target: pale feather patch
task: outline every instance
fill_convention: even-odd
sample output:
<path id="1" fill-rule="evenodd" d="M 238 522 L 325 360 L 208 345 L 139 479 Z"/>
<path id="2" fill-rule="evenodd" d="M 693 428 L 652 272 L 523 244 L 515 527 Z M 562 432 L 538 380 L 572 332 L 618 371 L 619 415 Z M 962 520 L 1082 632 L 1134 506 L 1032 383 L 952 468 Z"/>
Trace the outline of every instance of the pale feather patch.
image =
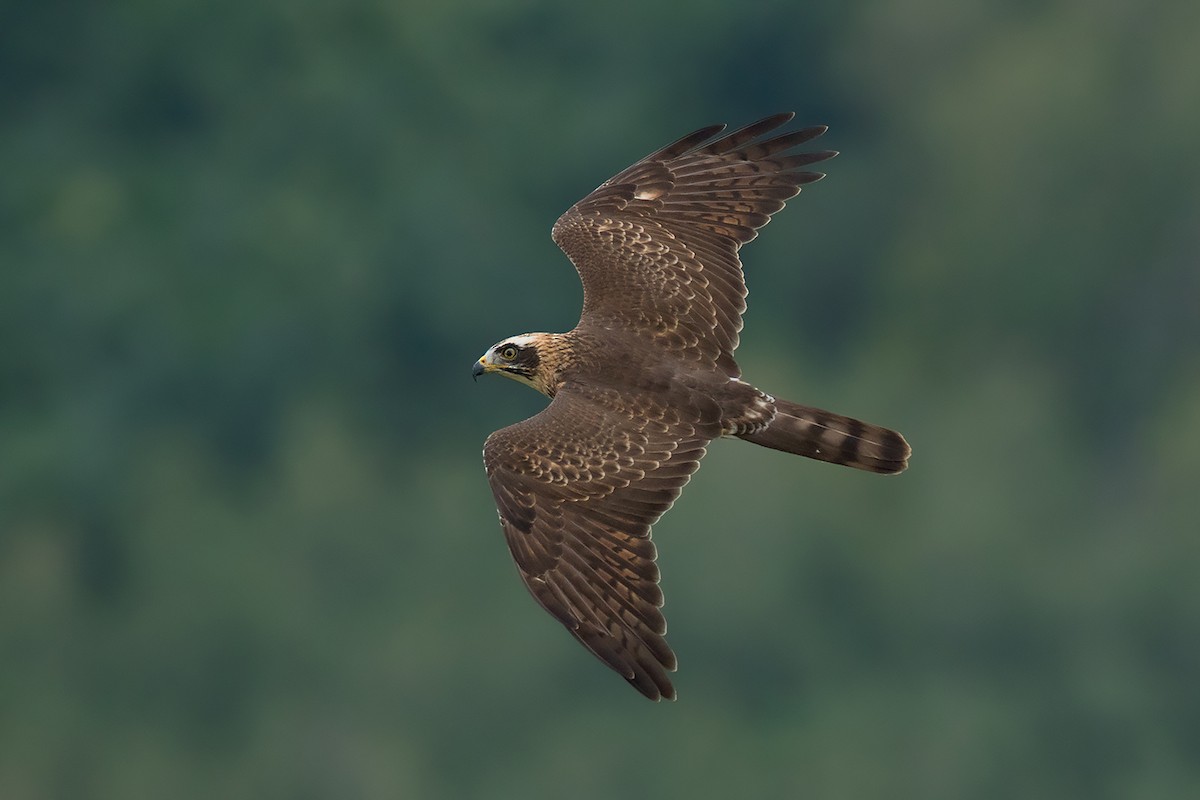
<path id="1" fill-rule="evenodd" d="M 647 188 L 638 189 L 634 194 L 634 199 L 644 201 L 650 201 L 659 199 L 666 194 L 666 189 L 659 187 Z"/>
<path id="2" fill-rule="evenodd" d="M 499 344 L 513 344 L 520 347 L 527 347 L 546 337 L 546 334 L 532 333 L 509 337 Z"/>

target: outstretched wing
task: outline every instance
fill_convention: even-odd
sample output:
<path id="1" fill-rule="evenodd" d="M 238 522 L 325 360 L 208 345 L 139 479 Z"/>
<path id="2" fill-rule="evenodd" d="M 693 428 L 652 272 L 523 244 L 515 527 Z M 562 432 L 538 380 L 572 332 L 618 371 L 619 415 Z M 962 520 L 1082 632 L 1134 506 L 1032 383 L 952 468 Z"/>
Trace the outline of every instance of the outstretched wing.
<path id="1" fill-rule="evenodd" d="M 676 696 L 666 672 L 675 670 L 676 658 L 666 642 L 655 547 L 650 540 L 651 525 L 671 506 L 704 454 L 707 443 L 720 434 L 718 409 L 701 403 L 674 407 L 654 397 L 631 397 L 622 393 L 567 384 L 556 395 L 552 403 L 538 415 L 490 435 L 484 447 L 484 461 L 506 539 L 524 581 L 534 598 L 589 650 L 651 700 Z"/>
<path id="2" fill-rule="evenodd" d="M 738 251 L 804 185 L 824 176 L 801 168 L 837 155 L 831 150 L 786 155 L 788 149 L 818 137 L 827 129 L 821 125 L 763 138 L 793 118 L 792 113 L 774 115 L 710 142 L 725 126 L 706 127 L 652 154 L 610 179 L 566 212 L 555 224 L 551 235 L 575 265 L 585 289 L 580 328 L 613 328 L 636 331 L 686 358 L 716 365 L 732 376 L 739 374 L 733 358 L 745 308 L 746 289 Z"/>

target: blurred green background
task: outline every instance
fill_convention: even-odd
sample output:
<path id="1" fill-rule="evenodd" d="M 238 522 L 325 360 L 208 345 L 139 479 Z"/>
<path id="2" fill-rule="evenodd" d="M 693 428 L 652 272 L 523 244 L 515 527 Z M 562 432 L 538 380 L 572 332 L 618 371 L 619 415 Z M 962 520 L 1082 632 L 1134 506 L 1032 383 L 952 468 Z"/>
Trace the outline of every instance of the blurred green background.
<path id="1" fill-rule="evenodd" d="M 727 798 L 1179 798 L 1200 796 L 1200 15 L 1195 2 L 716 2 L 291 2 L 42 2 L 0 2 L 0 798 Z M 899 428 L 915 447 L 910 471 L 887 480 L 732 442 L 717 442 L 677 508 L 657 526 L 680 701 L 651 705 L 587 654 L 527 597 L 505 548 L 479 458 L 484 436 L 540 409 L 544 399 L 504 380 L 470 382 L 472 360 L 505 334 L 572 327 L 581 299 L 576 275 L 548 238 L 556 215 L 619 168 L 701 124 L 747 122 L 783 108 L 832 128 L 820 144 L 843 153 L 744 253 L 752 296 L 740 357 L 747 377 L 773 393 Z"/>

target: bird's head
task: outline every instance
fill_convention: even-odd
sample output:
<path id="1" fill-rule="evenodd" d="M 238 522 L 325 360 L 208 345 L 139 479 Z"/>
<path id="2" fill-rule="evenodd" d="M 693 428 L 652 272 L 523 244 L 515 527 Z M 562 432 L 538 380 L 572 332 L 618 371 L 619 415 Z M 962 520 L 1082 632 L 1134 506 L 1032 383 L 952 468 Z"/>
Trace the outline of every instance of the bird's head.
<path id="1" fill-rule="evenodd" d="M 526 334 L 518 336 L 509 337 L 494 345 L 475 363 L 472 372 L 474 378 L 490 373 L 498 373 L 527 385 L 543 393 L 548 393 L 541 379 L 542 358 L 539 349 L 539 343 L 545 334 Z"/>

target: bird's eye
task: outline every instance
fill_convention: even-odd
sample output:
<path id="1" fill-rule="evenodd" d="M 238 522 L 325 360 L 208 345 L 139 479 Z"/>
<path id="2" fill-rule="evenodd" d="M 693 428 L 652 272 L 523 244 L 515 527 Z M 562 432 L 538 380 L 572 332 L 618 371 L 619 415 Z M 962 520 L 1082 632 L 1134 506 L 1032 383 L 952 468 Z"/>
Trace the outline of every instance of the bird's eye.
<path id="1" fill-rule="evenodd" d="M 514 361 L 518 353 L 517 348 L 511 345 L 509 345 L 501 349 L 500 354 L 501 358 L 507 361 Z"/>

